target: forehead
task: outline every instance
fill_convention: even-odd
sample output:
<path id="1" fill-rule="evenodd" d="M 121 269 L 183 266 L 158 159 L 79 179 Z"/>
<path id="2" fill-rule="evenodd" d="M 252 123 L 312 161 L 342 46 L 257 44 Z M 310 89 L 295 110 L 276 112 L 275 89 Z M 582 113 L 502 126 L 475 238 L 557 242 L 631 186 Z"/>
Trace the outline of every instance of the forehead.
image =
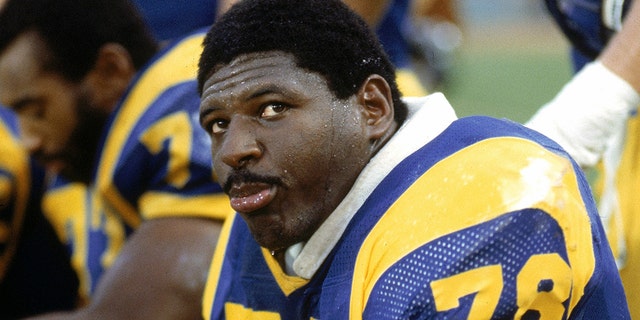
<path id="1" fill-rule="evenodd" d="M 269 51 L 265 52 L 258 52 L 243 54 L 236 57 L 227 64 L 224 64 L 216 67 L 215 70 L 209 78 L 208 81 L 218 81 L 225 78 L 239 73 L 246 72 L 256 69 L 268 69 L 274 67 L 280 68 L 281 67 L 294 68 L 303 69 L 298 68 L 293 54 L 280 51 Z"/>
<path id="2" fill-rule="evenodd" d="M 21 73 L 27 71 L 39 71 L 44 57 L 45 58 L 46 45 L 39 35 L 34 31 L 28 31 L 21 34 L 12 41 L 0 54 L 0 67 L 3 72 L 9 72 L 13 74 Z"/>
<path id="3" fill-rule="evenodd" d="M 326 89 L 326 81 L 321 75 L 298 66 L 293 55 L 291 54 L 279 51 L 253 53 L 240 55 L 229 63 L 225 65 L 218 67 L 212 75 L 205 81 L 203 90 L 203 97 L 231 91 L 244 91 L 251 90 L 257 86 L 265 86 L 274 85 L 293 88 L 302 86 L 313 89 L 308 86 L 322 84 Z"/>
<path id="4" fill-rule="evenodd" d="M 45 55 L 46 46 L 37 33 L 30 31 L 22 34 L 15 39 L 0 55 L 0 89 L 3 97 L 10 93 L 15 93 L 20 91 L 20 89 L 26 88 L 33 84 L 33 83 L 42 72 L 43 59 Z"/>

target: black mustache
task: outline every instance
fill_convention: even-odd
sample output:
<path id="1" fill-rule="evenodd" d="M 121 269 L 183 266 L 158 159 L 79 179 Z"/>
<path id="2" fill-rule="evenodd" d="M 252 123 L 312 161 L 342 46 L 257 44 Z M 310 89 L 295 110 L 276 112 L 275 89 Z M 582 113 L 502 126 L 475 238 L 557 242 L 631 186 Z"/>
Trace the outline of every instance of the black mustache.
<path id="1" fill-rule="evenodd" d="M 234 184 L 245 183 L 263 183 L 275 185 L 282 185 L 281 179 L 277 177 L 262 175 L 253 173 L 247 170 L 240 170 L 236 171 L 233 171 L 227 178 L 223 185 L 223 189 L 225 193 L 229 194 L 230 190 Z"/>

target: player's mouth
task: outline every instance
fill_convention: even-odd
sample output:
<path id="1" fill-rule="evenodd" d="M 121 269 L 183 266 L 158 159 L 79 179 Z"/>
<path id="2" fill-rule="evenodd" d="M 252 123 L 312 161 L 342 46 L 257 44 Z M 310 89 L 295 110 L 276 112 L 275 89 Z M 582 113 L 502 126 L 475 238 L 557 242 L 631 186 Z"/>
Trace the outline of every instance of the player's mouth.
<path id="1" fill-rule="evenodd" d="M 249 213 L 265 207 L 270 204 L 275 197 L 277 189 L 275 185 L 259 182 L 242 182 L 233 184 L 229 190 L 230 202 L 232 208 L 236 211 L 242 213 Z"/>

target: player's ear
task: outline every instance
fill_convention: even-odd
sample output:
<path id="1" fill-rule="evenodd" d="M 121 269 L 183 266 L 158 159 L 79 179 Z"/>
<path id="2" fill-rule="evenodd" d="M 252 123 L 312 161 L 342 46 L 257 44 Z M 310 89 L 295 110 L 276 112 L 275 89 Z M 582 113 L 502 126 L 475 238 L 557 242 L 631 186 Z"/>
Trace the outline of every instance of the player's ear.
<path id="1" fill-rule="evenodd" d="M 361 106 L 363 106 L 363 111 L 370 140 L 374 141 L 384 136 L 387 132 L 393 128 L 394 124 L 394 113 L 393 102 L 390 87 L 386 80 L 380 76 L 375 74 L 368 77 L 363 84 L 358 94 L 358 100 Z"/>
<path id="2" fill-rule="evenodd" d="M 115 43 L 107 43 L 100 48 L 93 67 L 84 79 L 92 105 L 100 108 L 104 111 L 110 112 L 124 93 L 136 71 L 130 54 L 122 45 Z"/>

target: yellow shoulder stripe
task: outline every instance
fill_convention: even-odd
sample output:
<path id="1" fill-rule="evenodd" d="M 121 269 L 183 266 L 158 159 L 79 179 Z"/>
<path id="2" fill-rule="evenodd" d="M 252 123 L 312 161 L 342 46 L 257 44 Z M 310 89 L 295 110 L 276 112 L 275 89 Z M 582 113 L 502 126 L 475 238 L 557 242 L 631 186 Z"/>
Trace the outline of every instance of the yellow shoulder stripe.
<path id="1" fill-rule="evenodd" d="M 354 272 L 350 319 L 361 319 L 363 311 L 375 284 L 385 271 L 400 259 L 421 246 L 440 237 L 495 218 L 505 213 L 527 208 L 539 208 L 553 217 L 565 231 L 566 243 L 570 266 L 581 266 L 572 270 L 574 282 L 570 310 L 583 294 L 583 289 L 593 272 L 595 260 L 593 253 L 590 224 L 577 183 L 575 173 L 569 161 L 528 140 L 510 137 L 502 137 L 485 140 L 461 150 L 439 162 L 421 176 L 389 209 L 369 234 L 363 245 L 357 258 Z"/>

